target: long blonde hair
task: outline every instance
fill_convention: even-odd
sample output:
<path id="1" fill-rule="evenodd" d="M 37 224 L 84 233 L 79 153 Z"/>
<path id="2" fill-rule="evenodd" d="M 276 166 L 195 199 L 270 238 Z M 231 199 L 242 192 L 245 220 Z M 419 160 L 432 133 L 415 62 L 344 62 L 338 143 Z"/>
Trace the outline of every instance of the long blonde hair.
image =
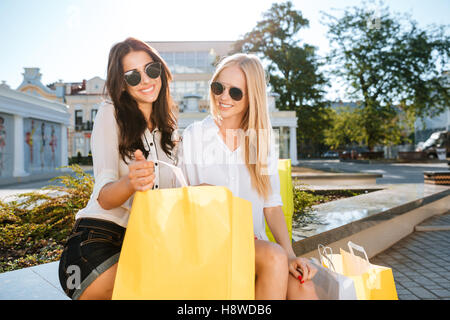
<path id="1" fill-rule="evenodd" d="M 213 76 L 211 82 L 215 81 L 221 72 L 226 68 L 235 65 L 239 67 L 243 72 L 245 76 L 247 86 L 248 108 L 242 120 L 240 127 L 243 131 L 245 135 L 244 139 L 240 139 L 240 143 L 244 142 L 243 154 L 246 166 L 249 171 L 253 188 L 257 191 L 259 195 L 266 199 L 272 191 L 268 174 L 268 158 L 270 147 L 271 135 L 272 127 L 270 121 L 268 110 L 265 73 L 261 62 L 257 55 L 238 53 L 227 57 L 219 63 Z M 221 118 L 214 94 L 210 91 L 210 109 L 213 117 L 220 123 Z"/>

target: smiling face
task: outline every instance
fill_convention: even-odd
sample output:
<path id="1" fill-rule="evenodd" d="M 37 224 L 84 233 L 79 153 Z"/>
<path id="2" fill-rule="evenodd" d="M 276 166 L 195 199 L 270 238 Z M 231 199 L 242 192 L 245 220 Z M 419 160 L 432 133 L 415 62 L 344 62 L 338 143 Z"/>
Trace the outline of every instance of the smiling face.
<path id="1" fill-rule="evenodd" d="M 161 88 L 161 77 L 154 79 L 150 78 L 145 72 L 145 67 L 150 63 L 154 61 L 146 51 L 132 51 L 125 55 L 122 60 L 123 70 L 124 73 L 131 70 L 136 69 L 140 73 L 141 79 L 140 83 L 135 86 L 131 86 L 125 83 L 127 92 L 135 99 L 139 107 L 151 106 L 157 99 Z"/>
<path id="2" fill-rule="evenodd" d="M 232 65 L 223 69 L 214 81 L 220 82 L 226 88 L 221 95 L 214 95 L 215 103 L 223 120 L 228 121 L 232 121 L 233 123 L 240 124 L 248 108 L 248 100 L 246 80 L 245 75 L 238 65 Z M 240 101 L 233 100 L 229 94 L 229 89 L 232 87 L 240 88 L 244 95 Z"/>

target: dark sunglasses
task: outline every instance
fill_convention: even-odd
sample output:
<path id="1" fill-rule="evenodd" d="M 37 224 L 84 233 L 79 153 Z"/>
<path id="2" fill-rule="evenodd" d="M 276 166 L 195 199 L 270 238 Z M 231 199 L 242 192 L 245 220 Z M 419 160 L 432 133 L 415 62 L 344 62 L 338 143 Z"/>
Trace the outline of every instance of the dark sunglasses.
<path id="1" fill-rule="evenodd" d="M 124 78 L 127 84 L 131 86 L 137 86 L 141 81 L 141 74 L 137 69 L 133 69 L 124 73 Z M 158 78 L 161 74 L 161 63 L 159 62 L 152 62 L 148 64 L 147 64 L 144 69 L 145 73 L 151 78 L 154 79 Z"/>
<path id="2" fill-rule="evenodd" d="M 236 87 L 230 87 L 228 92 L 231 98 L 236 101 L 239 101 L 243 98 L 244 94 L 242 90 Z M 210 86 L 212 92 L 216 95 L 222 95 L 224 92 L 226 88 L 222 83 L 218 82 L 212 82 Z"/>

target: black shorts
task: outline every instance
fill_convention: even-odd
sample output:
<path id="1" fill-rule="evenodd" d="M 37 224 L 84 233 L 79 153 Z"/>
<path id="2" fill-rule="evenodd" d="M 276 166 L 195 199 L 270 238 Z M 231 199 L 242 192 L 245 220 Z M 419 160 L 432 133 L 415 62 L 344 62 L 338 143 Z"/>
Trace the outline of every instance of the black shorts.
<path id="1" fill-rule="evenodd" d="M 61 256 L 59 266 L 59 278 L 61 286 L 67 295 L 72 299 L 78 299 L 86 288 L 101 274 L 118 262 L 121 249 L 126 229 L 112 222 L 100 219 L 82 218 L 77 220 L 71 234 L 68 238 Z"/>

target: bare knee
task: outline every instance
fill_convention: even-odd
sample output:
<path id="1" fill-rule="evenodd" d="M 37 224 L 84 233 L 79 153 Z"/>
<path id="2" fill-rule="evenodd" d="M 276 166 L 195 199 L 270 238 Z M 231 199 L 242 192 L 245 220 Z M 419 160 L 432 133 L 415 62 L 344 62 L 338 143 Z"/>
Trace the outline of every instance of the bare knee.
<path id="1" fill-rule="evenodd" d="M 266 241 L 256 240 L 255 245 L 256 278 L 255 295 L 255 299 L 260 300 L 271 299 L 276 300 L 280 299 L 285 300 L 286 296 L 288 280 L 288 260 L 287 255 L 281 246 Z"/>
<path id="2" fill-rule="evenodd" d="M 272 243 L 267 242 L 260 246 L 256 246 L 257 265 L 259 264 L 260 269 L 266 270 L 270 270 L 281 274 L 288 273 L 288 258 L 286 253 L 280 245 Z"/>
<path id="3" fill-rule="evenodd" d="M 317 300 L 318 298 L 313 281 L 309 280 L 305 281 L 302 285 L 296 278 L 289 274 L 288 288 L 287 293 L 287 300 Z"/>

